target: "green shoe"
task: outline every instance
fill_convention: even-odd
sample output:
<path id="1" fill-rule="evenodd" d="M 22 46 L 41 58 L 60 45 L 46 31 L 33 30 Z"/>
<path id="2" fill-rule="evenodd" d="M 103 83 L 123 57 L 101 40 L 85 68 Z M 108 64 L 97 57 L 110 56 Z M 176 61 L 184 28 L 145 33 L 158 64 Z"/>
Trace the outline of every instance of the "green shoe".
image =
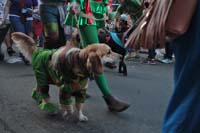
<path id="1" fill-rule="evenodd" d="M 42 98 L 41 94 L 37 93 L 36 89 L 35 88 L 32 90 L 32 94 L 31 95 L 34 100 L 38 103 L 41 103 L 42 102 Z"/>
<path id="2" fill-rule="evenodd" d="M 48 113 L 55 113 L 57 109 L 56 106 L 55 106 L 51 103 L 46 103 L 42 102 L 39 106 L 40 109 Z"/>

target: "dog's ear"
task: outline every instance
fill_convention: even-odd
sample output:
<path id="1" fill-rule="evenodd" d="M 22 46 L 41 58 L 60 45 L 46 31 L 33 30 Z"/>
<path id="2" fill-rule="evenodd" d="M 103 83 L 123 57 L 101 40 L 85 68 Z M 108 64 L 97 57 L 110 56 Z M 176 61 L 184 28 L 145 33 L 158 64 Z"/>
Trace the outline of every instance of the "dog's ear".
<path id="1" fill-rule="evenodd" d="M 90 52 L 92 53 L 89 53 L 87 60 L 87 61 L 86 65 L 89 72 L 96 74 L 101 74 L 103 71 L 103 65 L 100 58 L 95 52 Z"/>

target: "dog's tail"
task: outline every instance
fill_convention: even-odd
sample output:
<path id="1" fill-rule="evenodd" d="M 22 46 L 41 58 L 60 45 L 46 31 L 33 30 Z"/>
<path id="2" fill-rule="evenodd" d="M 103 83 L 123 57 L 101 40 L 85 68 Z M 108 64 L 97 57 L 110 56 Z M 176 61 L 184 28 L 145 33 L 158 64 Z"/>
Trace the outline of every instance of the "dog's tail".
<path id="1" fill-rule="evenodd" d="M 25 57 L 26 58 L 31 62 L 32 58 L 32 56 L 33 52 L 37 50 L 37 47 L 35 41 L 29 36 L 23 33 L 19 32 L 16 32 L 12 33 L 12 39 L 20 51 Z"/>

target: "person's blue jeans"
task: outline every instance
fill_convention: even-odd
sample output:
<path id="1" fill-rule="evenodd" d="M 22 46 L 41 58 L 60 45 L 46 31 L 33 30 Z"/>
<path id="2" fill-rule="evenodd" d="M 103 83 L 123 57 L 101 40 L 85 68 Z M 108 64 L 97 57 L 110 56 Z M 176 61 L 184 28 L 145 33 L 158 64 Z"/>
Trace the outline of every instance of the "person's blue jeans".
<path id="1" fill-rule="evenodd" d="M 28 35 L 31 33 L 32 33 L 32 20 L 27 20 L 24 22 L 23 23 L 20 19 L 20 17 L 12 16 L 10 16 L 10 20 L 12 27 L 13 25 L 14 32 L 22 32 Z"/>

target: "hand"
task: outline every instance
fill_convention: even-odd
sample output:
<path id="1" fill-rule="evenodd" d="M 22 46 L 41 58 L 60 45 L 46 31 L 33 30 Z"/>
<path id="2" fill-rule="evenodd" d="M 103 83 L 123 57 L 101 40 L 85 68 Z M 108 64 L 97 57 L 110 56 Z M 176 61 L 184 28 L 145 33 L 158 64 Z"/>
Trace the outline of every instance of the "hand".
<path id="1" fill-rule="evenodd" d="M 112 10 L 110 6 L 106 6 L 106 10 L 108 14 L 111 14 L 112 12 Z"/>

